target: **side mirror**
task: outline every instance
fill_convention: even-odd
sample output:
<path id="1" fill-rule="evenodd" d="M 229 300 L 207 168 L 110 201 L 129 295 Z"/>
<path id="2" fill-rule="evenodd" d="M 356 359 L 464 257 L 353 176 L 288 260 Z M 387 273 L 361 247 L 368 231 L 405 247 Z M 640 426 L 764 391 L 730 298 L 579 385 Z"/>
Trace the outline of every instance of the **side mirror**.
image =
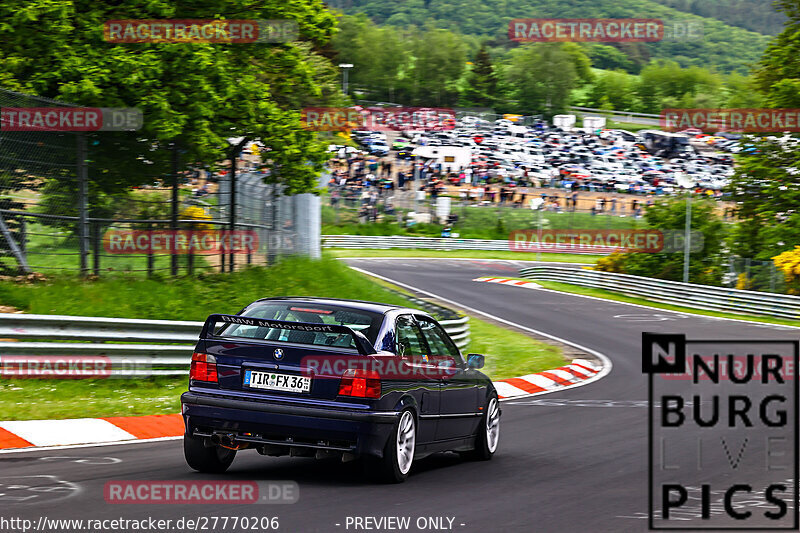
<path id="1" fill-rule="evenodd" d="M 467 359 L 467 364 L 469 368 L 479 369 L 484 367 L 485 359 L 484 355 L 478 354 L 468 354 Z"/>

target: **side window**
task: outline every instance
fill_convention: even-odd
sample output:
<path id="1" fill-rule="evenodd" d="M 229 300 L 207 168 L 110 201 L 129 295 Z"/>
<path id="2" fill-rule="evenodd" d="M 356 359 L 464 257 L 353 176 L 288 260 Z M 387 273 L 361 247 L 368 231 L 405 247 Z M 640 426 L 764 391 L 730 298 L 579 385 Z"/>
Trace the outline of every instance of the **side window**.
<path id="1" fill-rule="evenodd" d="M 434 321 L 425 317 L 419 316 L 417 319 L 425 339 L 432 352 L 431 355 L 438 356 L 448 356 L 453 358 L 457 362 L 461 364 L 462 360 L 458 349 L 443 329 Z"/>
<path id="2" fill-rule="evenodd" d="M 404 315 L 397 318 L 396 325 L 397 341 L 396 352 L 398 356 L 405 357 L 422 356 L 426 354 L 426 350 L 422 334 L 410 315 Z"/>

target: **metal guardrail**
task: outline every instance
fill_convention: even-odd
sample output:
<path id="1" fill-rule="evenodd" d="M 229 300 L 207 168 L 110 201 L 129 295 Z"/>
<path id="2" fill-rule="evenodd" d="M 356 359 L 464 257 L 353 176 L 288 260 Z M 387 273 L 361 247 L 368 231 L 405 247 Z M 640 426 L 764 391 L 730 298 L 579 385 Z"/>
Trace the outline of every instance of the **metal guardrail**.
<path id="1" fill-rule="evenodd" d="M 529 279 L 561 282 L 613 291 L 628 295 L 645 297 L 655 301 L 699 309 L 744 314 L 770 316 L 795 320 L 800 319 L 800 296 L 786 295 L 693 284 L 607 272 L 551 266 L 538 266 L 520 269 L 521 276 Z"/>
<path id="2" fill-rule="evenodd" d="M 0 313 L 0 364 L 0 375 L 4 358 L 40 360 L 42 365 L 54 357 L 78 356 L 107 358 L 111 365 L 110 376 L 125 377 L 168 375 L 187 375 L 193 349 L 204 322 L 129 319 L 73 316 L 12 314 Z M 420 300 L 416 304 L 427 311 L 447 319 L 438 320 L 460 349 L 465 349 L 470 339 L 469 317 L 461 317 L 451 310 Z"/>
<path id="3" fill-rule="evenodd" d="M 332 235 L 331 235 L 322 235 L 322 248 L 378 249 L 414 249 L 508 251 L 512 250 L 510 240 L 469 239 L 395 236 Z M 560 244 L 558 253 L 585 254 L 597 254 L 604 255 L 612 253 L 617 248 L 605 246 L 576 245 L 574 250 L 568 250 L 568 244 Z"/>

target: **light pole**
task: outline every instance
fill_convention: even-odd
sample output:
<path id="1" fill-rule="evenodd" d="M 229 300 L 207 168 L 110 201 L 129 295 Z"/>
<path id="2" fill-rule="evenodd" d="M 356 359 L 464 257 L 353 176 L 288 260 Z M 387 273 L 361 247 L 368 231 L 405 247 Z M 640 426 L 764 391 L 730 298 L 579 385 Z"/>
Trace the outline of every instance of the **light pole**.
<path id="1" fill-rule="evenodd" d="M 342 63 L 338 65 L 342 70 L 342 90 L 343 94 L 347 95 L 348 83 L 348 73 L 349 69 L 353 67 L 353 64 L 346 63 Z"/>
<path id="2" fill-rule="evenodd" d="M 541 198 L 535 198 L 530 200 L 530 205 L 531 209 L 537 211 L 538 220 L 537 243 L 537 249 L 536 260 L 537 262 L 541 261 L 541 253 L 542 241 L 543 225 L 542 212 L 544 208 L 544 200 Z"/>

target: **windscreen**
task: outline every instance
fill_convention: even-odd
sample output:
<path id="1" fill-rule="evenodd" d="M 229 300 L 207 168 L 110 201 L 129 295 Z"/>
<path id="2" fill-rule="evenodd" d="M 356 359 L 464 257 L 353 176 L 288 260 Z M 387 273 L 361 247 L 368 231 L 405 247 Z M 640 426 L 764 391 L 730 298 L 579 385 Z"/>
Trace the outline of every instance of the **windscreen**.
<path id="1" fill-rule="evenodd" d="M 244 311 L 241 316 L 289 322 L 338 325 L 345 326 L 366 336 L 370 343 L 374 343 L 383 318 L 382 314 L 340 306 L 324 305 L 305 302 L 265 302 L 255 304 Z M 347 348 L 357 348 L 355 340 L 351 334 L 335 332 L 316 332 L 274 327 L 240 324 L 226 324 L 217 331 L 217 335 L 229 337 L 240 337 L 314 345 Z"/>

